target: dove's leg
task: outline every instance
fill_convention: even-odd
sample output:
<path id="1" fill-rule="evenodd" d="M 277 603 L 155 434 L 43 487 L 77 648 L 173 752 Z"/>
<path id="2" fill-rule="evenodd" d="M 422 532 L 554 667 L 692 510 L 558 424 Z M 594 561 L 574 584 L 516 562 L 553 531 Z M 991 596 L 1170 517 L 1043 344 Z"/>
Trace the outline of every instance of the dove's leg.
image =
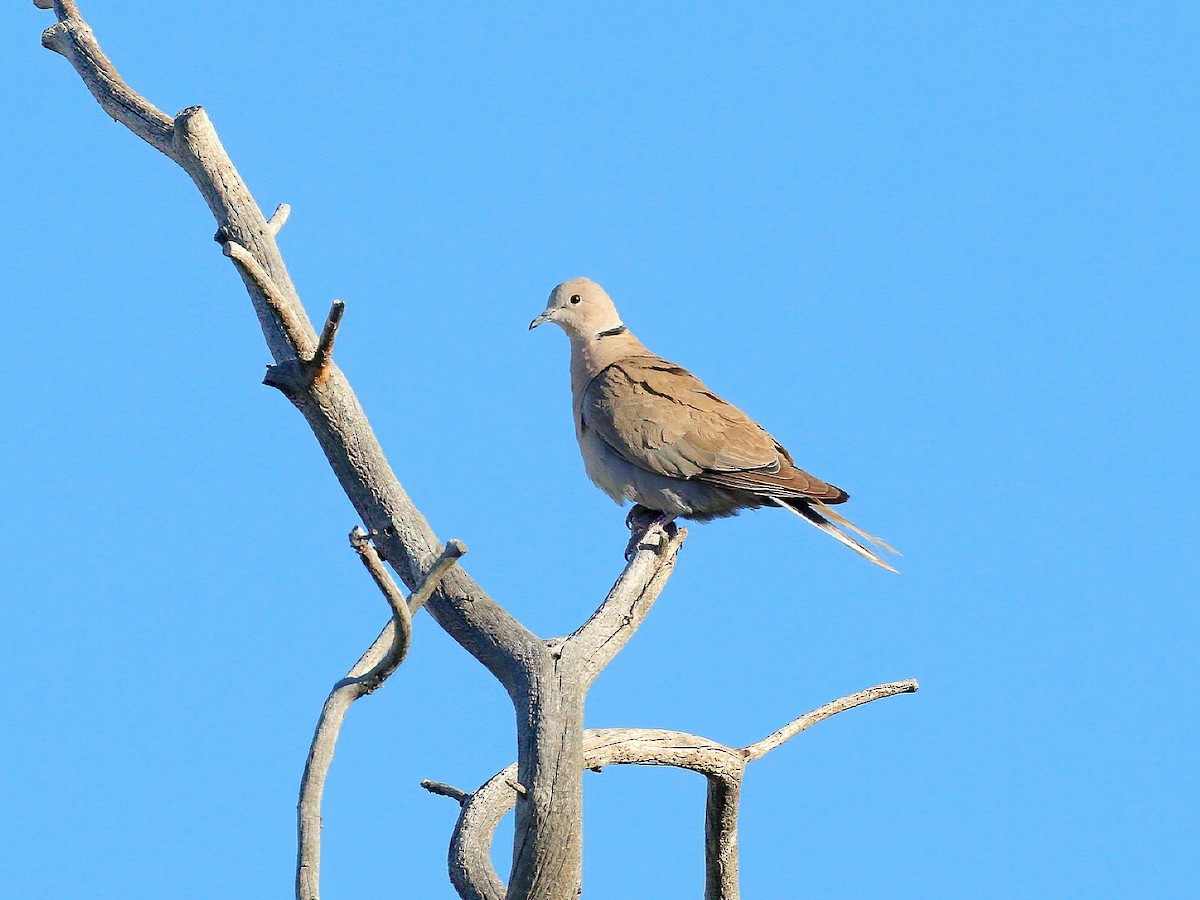
<path id="1" fill-rule="evenodd" d="M 655 527 L 665 527 L 669 536 L 673 537 L 676 529 L 673 523 L 675 515 L 651 509 L 640 504 L 635 504 L 630 511 L 626 518 L 626 525 L 632 534 L 625 552 L 625 557 L 628 562 L 632 559 L 640 547 L 647 532 Z"/>

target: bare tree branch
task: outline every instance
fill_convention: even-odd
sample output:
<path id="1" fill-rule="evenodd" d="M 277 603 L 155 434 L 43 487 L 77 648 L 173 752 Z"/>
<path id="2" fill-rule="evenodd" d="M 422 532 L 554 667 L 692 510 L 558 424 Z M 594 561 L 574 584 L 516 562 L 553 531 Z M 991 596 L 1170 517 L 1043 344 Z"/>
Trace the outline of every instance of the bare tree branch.
<path id="1" fill-rule="evenodd" d="M 879 685 L 833 701 L 799 717 L 765 738 L 745 748 L 748 761 L 756 760 L 813 725 L 836 714 L 875 700 L 900 694 L 916 692 L 920 686 L 914 678 L 907 680 Z"/>
<path id="2" fill-rule="evenodd" d="M 821 706 L 746 749 L 738 749 L 689 733 L 668 730 L 624 728 L 586 730 L 583 743 L 583 766 L 596 771 L 607 765 L 645 765 L 678 767 L 703 774 L 708 780 L 705 832 L 706 900 L 739 900 L 737 818 L 745 766 L 817 722 L 873 700 L 918 690 L 915 679 L 876 686 Z M 514 762 L 467 797 L 454 832 L 449 860 L 450 876 L 461 896 L 473 900 L 500 900 L 505 897 L 504 886 L 491 864 L 490 849 L 494 832 L 504 814 L 512 808 L 518 797 L 513 785 L 518 767 Z"/>
<path id="3" fill-rule="evenodd" d="M 695 771 L 710 777 L 740 777 L 745 765 L 744 752 L 688 733 L 653 729 L 600 729 L 585 731 L 583 745 L 583 767 L 591 769 L 617 764 L 673 766 Z M 471 794 L 461 812 L 452 838 L 449 861 L 450 877 L 461 897 L 467 900 L 502 900 L 506 895 L 504 885 L 491 863 L 490 848 L 495 830 L 504 815 L 519 798 L 512 785 L 516 778 L 518 766 L 514 762 Z"/>
<path id="4" fill-rule="evenodd" d="M 73 0 L 57 0 L 53 5 L 59 23 L 46 30 L 42 42 L 70 62 L 106 113 L 177 162 L 194 181 L 215 216 L 222 245 L 233 242 L 247 251 L 290 313 L 280 318 L 250 270 L 238 266 L 257 312 L 269 348 L 277 364 L 310 357 L 317 340 L 265 218 L 230 159 L 202 107 L 185 108 L 173 121 L 125 83 L 103 52 Z M 440 543 L 395 476 L 346 377 L 331 362 L 328 376 L 288 396 L 305 416 L 356 511 L 381 548 L 386 559 L 411 588 L 441 551 Z M 512 660 L 536 654 L 543 645 L 458 568 L 448 575 L 431 601 L 431 612 L 441 625 L 512 692 L 519 677 Z"/>
<path id="5" fill-rule="evenodd" d="M 462 541 L 451 541 L 407 602 L 387 571 L 365 532 L 356 527 L 350 534 L 350 541 L 392 610 L 392 619 L 343 679 L 335 684 L 323 706 L 310 748 L 301 784 L 298 806 L 298 844 L 296 886 L 297 900 L 319 900 L 320 861 L 323 790 L 346 713 L 353 702 L 378 688 L 403 662 L 411 643 L 411 617 L 428 598 L 438 583 L 467 551 Z"/>
<path id="6" fill-rule="evenodd" d="M 232 239 L 222 243 L 222 252 L 235 263 L 244 277 L 250 280 L 260 293 L 282 327 L 286 338 L 299 358 L 307 360 L 314 354 L 314 338 L 311 327 L 299 318 L 294 304 L 279 289 L 251 252 Z"/>
<path id="7" fill-rule="evenodd" d="M 215 217 L 220 242 L 244 248 L 239 269 L 276 365 L 268 371 L 267 383 L 279 388 L 306 418 L 341 485 L 384 557 L 406 584 L 413 587 L 442 550 L 434 532 L 396 478 L 356 396 L 337 364 L 331 361 L 321 378 L 308 378 L 305 363 L 318 342 L 267 222 L 229 157 L 203 109 L 194 106 L 178 113 L 170 127 L 152 105 L 122 82 L 71 2 L 55 5 L 62 28 L 51 28 L 47 43 L 71 62 L 102 106 L 139 136 L 177 161 L 194 181 Z M 561 665 L 547 646 L 485 593 L 460 567 L 448 573 L 428 604 L 437 623 L 496 677 L 514 701 L 518 730 L 519 781 L 528 789 L 517 809 L 511 891 L 522 900 L 555 900 L 578 885 L 582 854 L 582 788 L 581 767 L 584 683 L 572 666 Z M 638 552 L 657 555 L 653 547 Z M 258 267 L 244 264 L 252 257 Z"/>
<path id="8" fill-rule="evenodd" d="M 43 32 L 42 45 L 66 57 L 82 76 L 86 86 L 107 114 L 128 128 L 152 146 L 178 162 L 174 146 L 174 127 L 171 119 L 143 97 L 129 88 L 103 53 L 90 28 L 80 16 L 74 0 L 63 0 L 50 4 L 36 2 L 39 7 L 45 9 L 53 8 L 58 22 Z"/>
<path id="9" fill-rule="evenodd" d="M 465 804 L 470 796 L 467 792 L 463 791 L 457 787 L 433 780 L 425 779 L 420 783 L 421 787 L 433 794 L 446 797 L 456 801 L 461 806 Z"/>
<path id="10" fill-rule="evenodd" d="M 40 8 L 53 8 L 58 22 L 43 34 L 44 45 L 67 58 L 106 113 L 181 166 L 194 181 L 216 219 L 218 239 L 243 279 L 274 362 L 264 381 L 280 389 L 304 416 L 373 542 L 356 548 L 394 610 L 392 620 L 326 702 L 309 757 L 301 803 L 297 896 L 316 897 L 319 855 L 320 795 L 336 736 L 350 702 L 376 686 L 401 662 L 411 636 L 411 617 L 429 587 L 429 611 L 439 625 L 498 679 L 512 699 L 517 718 L 518 761 L 463 802 L 451 849 L 451 876 L 462 897 L 519 900 L 560 900 L 577 892 L 581 868 L 582 769 L 613 763 L 676 765 L 702 772 L 709 780 L 709 900 L 736 900 L 736 804 L 745 765 L 821 719 L 877 697 L 915 689 L 915 682 L 883 686 L 820 708 L 743 751 L 677 732 L 625 730 L 583 731 L 583 704 L 589 685 L 641 624 L 672 570 L 684 533 L 639 544 L 618 582 L 594 615 L 569 638 L 541 641 L 485 593 L 459 566 L 433 577 L 433 572 L 448 552 L 396 478 L 349 383 L 330 355 L 344 306 L 336 302 L 318 339 L 274 239 L 291 210 L 282 203 L 268 222 L 231 161 L 202 107 L 188 107 L 171 119 L 125 83 L 100 48 L 73 0 L 34 0 Z M 486 852 L 499 817 L 517 803 L 513 864 L 507 893 Z M 382 558 L 415 593 L 406 604 L 383 567 Z"/>
<path id="11" fill-rule="evenodd" d="M 641 550 L 634 556 L 610 591 L 605 600 L 589 619 L 563 642 L 562 653 L 581 665 L 584 683 L 589 685 L 623 648 L 644 620 L 672 572 L 677 555 L 687 535 L 686 529 L 680 529 L 671 534 L 661 526 L 656 526 L 643 537 L 643 547 L 652 547 L 658 542 L 659 550 L 654 553 Z"/>
<path id="12" fill-rule="evenodd" d="M 740 894 L 739 875 L 738 820 L 743 772 L 735 775 L 708 775 L 705 823 L 705 900 L 737 900 Z"/>

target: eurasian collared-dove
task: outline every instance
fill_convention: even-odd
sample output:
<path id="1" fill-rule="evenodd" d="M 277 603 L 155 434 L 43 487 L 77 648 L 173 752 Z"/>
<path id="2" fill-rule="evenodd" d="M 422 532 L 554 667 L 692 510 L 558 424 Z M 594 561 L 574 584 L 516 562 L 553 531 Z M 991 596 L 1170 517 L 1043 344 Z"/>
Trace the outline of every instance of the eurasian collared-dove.
<path id="1" fill-rule="evenodd" d="M 678 517 L 706 520 L 772 504 L 788 509 L 878 565 L 896 571 L 849 532 L 894 553 L 886 543 L 864 532 L 828 506 L 846 501 L 849 494 L 796 468 L 789 453 L 766 431 L 742 411 L 715 395 L 689 371 L 652 353 L 625 327 L 608 293 L 590 279 L 580 278 L 561 283 L 552 291 L 545 311 L 530 323 L 530 329 L 550 321 L 560 326 L 571 340 L 570 372 L 576 435 L 590 480 L 621 505 L 627 499 L 658 513 L 659 523 Z"/>

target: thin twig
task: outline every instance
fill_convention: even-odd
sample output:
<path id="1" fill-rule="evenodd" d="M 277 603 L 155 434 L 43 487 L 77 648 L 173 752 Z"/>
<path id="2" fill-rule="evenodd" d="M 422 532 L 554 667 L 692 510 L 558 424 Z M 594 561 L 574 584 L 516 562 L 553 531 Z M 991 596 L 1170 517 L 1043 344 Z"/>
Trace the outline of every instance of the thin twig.
<path id="1" fill-rule="evenodd" d="M 433 595 L 437 588 L 443 574 L 449 571 L 456 560 L 467 554 L 468 548 L 464 541 L 452 538 L 446 545 L 439 558 L 431 569 L 413 591 L 408 600 L 408 607 L 411 614 L 415 615 Z"/>
<path id="2" fill-rule="evenodd" d="M 324 704 L 313 738 L 302 779 L 298 808 L 298 844 L 296 886 L 298 900 L 319 900 L 321 819 L 323 791 L 345 715 L 353 702 L 378 688 L 399 666 L 407 654 L 411 641 L 411 617 L 429 597 L 440 580 L 466 552 L 466 545 L 454 539 L 449 543 L 411 597 L 406 601 L 364 531 L 357 527 L 350 533 L 350 542 L 392 609 L 392 619 L 344 678 L 335 684 Z"/>
<path id="3" fill-rule="evenodd" d="M 899 694 L 916 692 L 920 686 L 915 678 L 902 681 L 882 684 L 830 702 L 799 717 L 765 738 L 744 748 L 748 761 L 757 760 L 804 730 L 821 721 L 834 715 L 872 701 Z"/>

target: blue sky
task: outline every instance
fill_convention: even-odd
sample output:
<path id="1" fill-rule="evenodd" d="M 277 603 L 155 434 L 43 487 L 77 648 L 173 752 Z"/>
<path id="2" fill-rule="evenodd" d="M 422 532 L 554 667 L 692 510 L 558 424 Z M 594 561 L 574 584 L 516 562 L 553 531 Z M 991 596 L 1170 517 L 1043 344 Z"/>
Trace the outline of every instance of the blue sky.
<path id="1" fill-rule="evenodd" d="M 401 479 L 442 536 L 467 540 L 470 572 L 527 625 L 547 637 L 574 629 L 620 572 L 624 513 L 587 483 L 573 443 L 562 336 L 524 328 L 556 281 L 586 273 L 608 287 L 633 331 L 762 421 L 808 470 L 851 491 L 851 517 L 904 550 L 899 578 L 876 569 L 780 511 L 695 526 L 671 583 L 644 628 L 593 689 L 589 724 L 682 728 L 732 744 L 751 743 L 808 708 L 878 682 L 918 676 L 923 689 L 827 721 L 750 768 L 741 822 L 743 891 L 747 897 L 1186 897 L 1197 885 L 1197 486 L 1198 9 L 1185 3 L 700 4 L 691 6 L 422 3 L 357 10 L 319 2 L 83 6 L 102 43 L 131 84 L 169 112 L 201 102 L 262 206 L 294 205 L 280 244 L 312 315 L 347 300 L 338 353 Z M 0 12 L 0 71 L 9 87 L 0 193 L 9 216 L 0 290 L 6 301 L 3 559 L 3 879 L 7 897 L 286 897 L 292 880 L 295 788 L 319 704 L 387 616 L 344 538 L 356 520 L 299 415 L 259 381 L 268 358 L 237 276 L 211 239 L 214 223 L 183 172 L 102 115 L 67 64 L 38 46 L 49 15 L 17 2 Z M 443 858 L 455 807 L 418 789 L 422 777 L 473 788 L 514 758 L 509 701 L 482 669 L 423 616 L 406 667 L 349 714 L 326 797 L 325 896 L 451 897 Z M 702 887 L 703 780 L 683 772 L 612 769 L 587 777 L 585 891 L 596 899 L 697 897 Z"/>

